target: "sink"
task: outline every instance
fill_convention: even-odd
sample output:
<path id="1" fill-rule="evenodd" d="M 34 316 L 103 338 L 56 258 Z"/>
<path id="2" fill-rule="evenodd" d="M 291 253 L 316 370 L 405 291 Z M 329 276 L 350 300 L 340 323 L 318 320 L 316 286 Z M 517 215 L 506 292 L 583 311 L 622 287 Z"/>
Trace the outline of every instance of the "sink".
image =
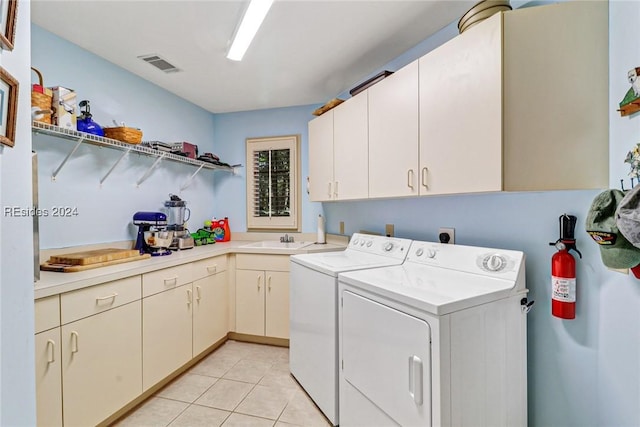
<path id="1" fill-rule="evenodd" d="M 239 247 L 244 248 L 252 248 L 273 249 L 294 250 L 303 248 L 314 244 L 314 242 L 295 242 L 287 243 L 276 241 L 262 241 L 246 244 Z"/>

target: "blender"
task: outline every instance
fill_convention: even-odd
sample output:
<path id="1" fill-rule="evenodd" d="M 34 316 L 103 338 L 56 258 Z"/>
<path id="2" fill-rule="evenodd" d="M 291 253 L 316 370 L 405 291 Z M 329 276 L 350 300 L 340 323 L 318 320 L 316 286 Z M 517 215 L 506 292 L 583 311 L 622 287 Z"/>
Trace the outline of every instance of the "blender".
<path id="1" fill-rule="evenodd" d="M 133 224 L 138 226 L 137 240 L 134 248 L 142 254 L 148 253 L 154 256 L 168 255 L 172 253 L 168 249 L 173 240 L 173 231 L 167 231 L 167 218 L 165 214 L 161 212 L 136 212 L 133 217 Z"/>
<path id="2" fill-rule="evenodd" d="M 193 248 L 195 244 L 194 240 L 185 225 L 190 216 L 190 211 L 186 206 L 186 201 L 184 201 L 177 196 L 169 193 L 170 199 L 163 204 L 167 210 L 168 218 L 168 223 L 167 230 L 173 231 L 173 240 L 169 248 L 172 250 L 179 250 Z"/>

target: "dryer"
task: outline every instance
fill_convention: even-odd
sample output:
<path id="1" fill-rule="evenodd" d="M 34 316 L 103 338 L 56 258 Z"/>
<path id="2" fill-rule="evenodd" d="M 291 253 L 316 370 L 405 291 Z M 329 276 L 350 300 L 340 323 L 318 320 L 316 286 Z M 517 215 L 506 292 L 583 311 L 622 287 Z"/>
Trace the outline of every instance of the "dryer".
<path id="1" fill-rule="evenodd" d="M 290 264 L 290 372 L 333 425 L 339 425 L 338 355 L 338 273 L 363 269 L 372 269 L 403 264 L 412 240 L 354 233 L 345 251 L 292 255 Z"/>
<path id="2" fill-rule="evenodd" d="M 524 253 L 517 251 L 413 241 L 404 265 L 343 273 L 339 275 L 340 395 L 340 426 L 451 426 L 498 427 L 527 426 L 526 315 L 530 306 L 526 300 Z"/>

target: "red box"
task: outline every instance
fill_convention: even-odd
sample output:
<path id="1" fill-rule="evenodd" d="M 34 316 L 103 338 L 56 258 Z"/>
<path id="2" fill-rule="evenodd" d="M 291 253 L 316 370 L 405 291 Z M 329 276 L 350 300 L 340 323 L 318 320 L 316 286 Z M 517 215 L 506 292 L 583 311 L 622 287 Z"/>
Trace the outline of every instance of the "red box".
<path id="1" fill-rule="evenodd" d="M 188 158 L 196 159 L 198 156 L 198 149 L 197 145 L 192 144 L 188 142 L 177 142 L 172 145 L 173 150 L 182 151 L 180 152 L 186 153 Z"/>

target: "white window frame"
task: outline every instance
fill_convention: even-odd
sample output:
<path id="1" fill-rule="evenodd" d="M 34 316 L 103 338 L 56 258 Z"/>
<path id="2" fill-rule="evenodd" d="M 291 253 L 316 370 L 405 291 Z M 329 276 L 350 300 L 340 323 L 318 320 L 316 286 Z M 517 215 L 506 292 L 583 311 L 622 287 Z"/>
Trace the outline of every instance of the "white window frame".
<path id="1" fill-rule="evenodd" d="M 300 169 L 300 135 L 288 135 L 286 136 L 251 138 L 246 138 L 246 163 L 247 167 L 246 188 L 246 200 L 247 230 L 274 231 L 284 230 L 289 231 L 300 231 L 301 222 L 300 217 L 301 210 L 300 205 L 301 200 Z M 290 215 L 286 217 L 254 217 L 254 211 L 254 151 L 290 149 L 290 169 L 289 173 L 290 185 Z"/>

